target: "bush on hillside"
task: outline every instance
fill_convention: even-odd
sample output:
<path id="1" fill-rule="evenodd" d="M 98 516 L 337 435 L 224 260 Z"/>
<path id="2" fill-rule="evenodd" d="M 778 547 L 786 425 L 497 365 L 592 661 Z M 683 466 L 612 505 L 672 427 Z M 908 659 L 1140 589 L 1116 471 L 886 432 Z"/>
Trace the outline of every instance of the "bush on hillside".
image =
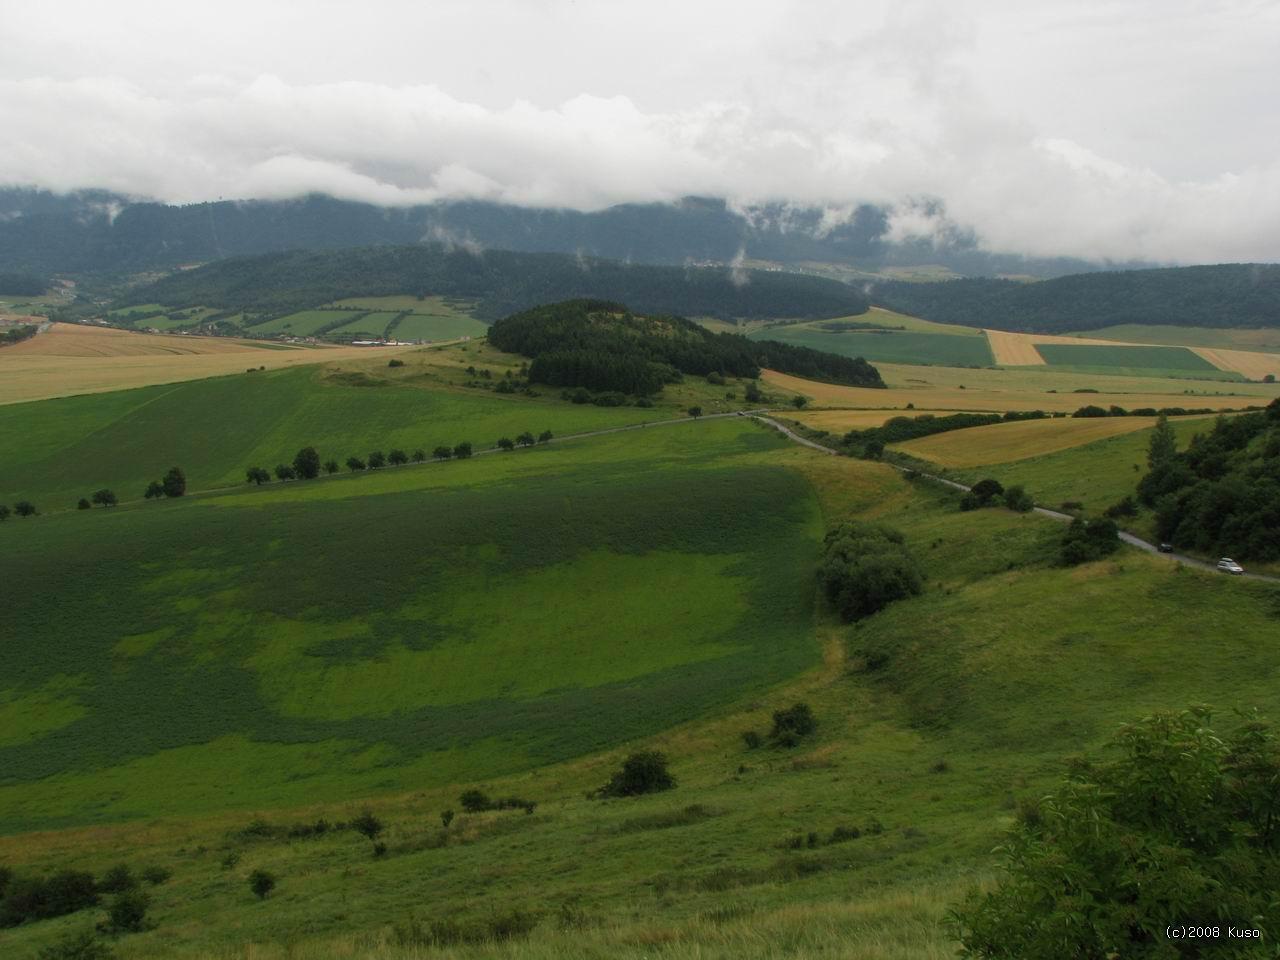
<path id="1" fill-rule="evenodd" d="M 816 728 L 816 720 L 808 703 L 798 702 L 789 708 L 774 712 L 772 729 L 769 738 L 778 746 L 791 747 L 797 746 L 801 739 L 813 733 Z"/>
<path id="2" fill-rule="evenodd" d="M 129 933 L 140 932 L 149 928 L 146 916 L 150 903 L 150 896 L 139 890 L 131 889 L 117 895 L 109 904 L 107 922 L 101 927 L 104 931 L 114 933 Z"/>
<path id="3" fill-rule="evenodd" d="M 304 479 L 313 479 L 319 476 L 321 465 L 320 456 L 314 447 L 308 446 L 298 451 L 293 460 L 292 466 L 297 478 Z"/>
<path id="4" fill-rule="evenodd" d="M 1002 499 L 1005 507 L 1016 512 L 1030 512 L 1034 507 L 1034 501 L 1021 485 L 1016 485 L 1008 488 L 1003 492 Z"/>
<path id="5" fill-rule="evenodd" d="M 180 467 L 173 466 L 164 476 L 160 482 L 165 497 L 182 497 L 186 491 L 187 481 L 184 473 Z"/>
<path id="6" fill-rule="evenodd" d="M 596 792 L 599 797 L 627 797 L 668 790 L 676 787 L 676 781 L 667 768 L 667 760 L 664 754 L 654 751 L 642 751 L 630 755 L 624 762 L 621 770 L 615 772 L 609 781 Z"/>
<path id="7" fill-rule="evenodd" d="M 907 549 L 902 534 L 885 526 L 857 521 L 847 521 L 829 531 L 824 541 L 824 556 L 818 574 L 825 596 L 847 623 L 869 616 L 895 601 L 918 594 L 923 590 L 923 575 Z"/>
<path id="8" fill-rule="evenodd" d="M 1193 956 L 1209 959 L 1251 956 L 1259 941 L 1228 940 L 1226 926 L 1261 930 L 1264 944 L 1280 935 L 1280 820 L 1275 785 L 1280 775 L 1280 745 L 1270 725 L 1251 718 L 1233 732 L 1215 732 L 1208 707 L 1150 716 L 1124 727 L 1110 742 L 1113 759 L 1074 762 L 1060 787 L 1022 816 L 1003 847 L 1004 877 L 990 893 L 974 893 L 952 913 L 962 956 L 992 960 L 1058 960 L 1063 957 L 1120 957 L 1132 960 Z M 1217 925 L 1225 934 L 1216 940 L 1173 942 L 1167 936 L 1168 925 Z"/>
<path id="9" fill-rule="evenodd" d="M 109 945 L 98 939 L 94 931 L 89 929 L 69 933 L 54 943 L 41 949 L 36 955 L 36 960 L 116 960 L 117 955 Z"/>
<path id="10" fill-rule="evenodd" d="M 98 900 L 97 886 L 92 875 L 81 871 L 63 871 L 47 878 L 8 876 L 4 881 L 0 890 L 0 928 L 11 927 L 25 923 L 73 913 L 97 904 Z"/>
<path id="11" fill-rule="evenodd" d="M 1119 530 L 1114 520 L 1107 518 L 1088 520 L 1077 516 L 1069 525 L 1063 536 L 1060 547 L 1060 559 L 1063 564 L 1070 566 L 1101 559 L 1115 552 L 1120 547 Z"/>
<path id="12" fill-rule="evenodd" d="M 252 872 L 248 880 L 250 889 L 259 900 L 264 900 L 274 889 L 277 883 L 275 876 L 266 870 L 259 869 Z"/>

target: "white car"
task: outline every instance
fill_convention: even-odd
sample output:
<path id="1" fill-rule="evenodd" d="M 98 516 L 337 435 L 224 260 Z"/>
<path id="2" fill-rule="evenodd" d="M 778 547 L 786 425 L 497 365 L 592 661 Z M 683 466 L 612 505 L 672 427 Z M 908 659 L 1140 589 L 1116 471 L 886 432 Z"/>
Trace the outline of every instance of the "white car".
<path id="1" fill-rule="evenodd" d="M 1244 569 L 1232 559 L 1223 557 L 1217 562 L 1217 569 L 1223 572 L 1235 575 L 1240 575 L 1244 573 Z"/>

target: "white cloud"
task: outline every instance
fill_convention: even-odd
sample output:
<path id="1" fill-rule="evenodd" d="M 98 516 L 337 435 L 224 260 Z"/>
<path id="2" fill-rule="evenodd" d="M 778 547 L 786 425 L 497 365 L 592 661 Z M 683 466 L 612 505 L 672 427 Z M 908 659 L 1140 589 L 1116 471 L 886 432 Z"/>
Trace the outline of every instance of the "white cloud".
<path id="1" fill-rule="evenodd" d="M 179 202 L 216 198 L 283 197 L 314 191 L 390 206 L 461 197 L 581 209 L 697 194 L 727 197 L 735 206 L 774 201 L 823 207 L 820 230 L 830 230 L 862 202 L 894 205 L 894 236 L 935 236 L 950 226 L 924 198 L 940 198 L 950 221 L 972 229 L 986 248 L 1032 254 L 1177 262 L 1280 258 L 1280 134 L 1271 119 L 1280 18 L 1275 8 L 1234 2 L 1205 6 L 1190 0 L 1019 4 L 1010 0 L 888 3 L 607 3 L 578 5 L 563 1 L 414 4 L 368 0 L 356 18 L 342 5 L 308 5 L 230 0 L 213 17 L 141 0 L 119 4 L 0 7 L 0 31 L 9 39 L 0 74 L 0 182 L 63 189 L 92 186 Z"/>

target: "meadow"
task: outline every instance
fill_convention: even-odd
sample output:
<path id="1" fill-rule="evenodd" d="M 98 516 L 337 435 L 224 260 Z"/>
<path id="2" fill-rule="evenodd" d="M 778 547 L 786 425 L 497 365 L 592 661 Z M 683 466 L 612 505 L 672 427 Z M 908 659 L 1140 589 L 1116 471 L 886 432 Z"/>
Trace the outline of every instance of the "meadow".
<path id="1" fill-rule="evenodd" d="M 1190 349 L 1177 346 L 1106 346 L 1087 344 L 1044 343 L 1038 345 L 1037 349 L 1049 365 L 1068 366 L 1087 368 L 1119 368 L 1127 370 L 1148 369 L 1163 371 L 1185 371 L 1199 374 L 1215 371 L 1215 367 Z"/>
<path id="2" fill-rule="evenodd" d="M 356 323 L 363 318 L 359 312 L 332 310 L 306 310 L 274 318 L 262 323 L 254 325 L 248 329 L 253 335 L 284 334 L 303 337 L 316 335 L 324 329 Z"/>
<path id="3" fill-rule="evenodd" d="M 885 329 L 876 331 L 854 328 L 839 329 L 836 321 L 819 321 L 810 323 L 765 327 L 750 334 L 752 339 L 777 341 L 851 357 L 862 357 L 875 362 L 954 366 L 989 366 L 995 362 L 985 337 L 958 334 Z"/>
<path id="4" fill-rule="evenodd" d="M 668 716 L 627 744 L 505 775 L 472 759 L 491 748 L 474 743 L 456 751 L 453 783 L 443 761 L 416 789 L 381 785 L 398 770 L 311 746 L 315 776 L 337 779 L 328 803 L 316 789 L 302 803 L 229 810 L 0 838 L 0 859 L 24 869 L 74 866 L 99 872 L 120 860 L 172 869 L 172 880 L 151 890 L 156 929 L 117 940 L 119 957 L 400 958 L 705 958 L 838 956 L 930 960 L 955 955 L 943 918 L 948 904 L 993 875 L 992 850 L 1020 800 L 1040 796 L 1063 770 L 1063 757 L 1097 747 L 1119 723 L 1148 710 L 1206 701 L 1276 713 L 1274 630 L 1275 588 L 1197 573 L 1128 549 L 1106 561 L 1066 570 L 1053 565 L 1059 524 L 1001 510 L 959 512 L 955 494 L 926 482 L 909 483 L 886 465 L 825 456 L 774 441 L 737 421 L 653 430 L 642 452 L 614 437 L 580 441 L 574 454 L 588 474 L 610 462 L 623 484 L 637 474 L 637 454 L 662 466 L 645 472 L 692 493 L 734 467 L 723 511 L 770 475 L 810 490 L 825 525 L 850 514 L 875 518 L 901 529 L 928 573 L 927 591 L 854 626 L 841 626 L 824 612 L 796 614 L 785 629 L 809 636 L 810 666 L 797 675 L 711 703 L 698 717 Z M 739 535 L 763 550 L 733 573 L 760 581 L 790 578 L 812 539 L 776 556 L 769 514 L 781 501 L 762 498 L 736 519 L 691 518 L 693 539 L 736 548 Z M 604 802 L 586 797 L 636 745 L 668 753 L 678 785 L 668 794 Z M 364 511 L 362 500 L 396 502 L 397 494 L 357 497 L 356 487 L 408 482 L 401 473 L 263 490 L 260 517 L 304 504 L 312 491 L 347 486 L 354 497 L 331 508 Z M 743 730 L 767 731 L 771 711 L 800 699 L 813 706 L 818 731 L 794 750 L 746 746 Z M 289 840 L 285 828 L 321 817 L 344 821 L 366 806 L 386 822 L 387 856 L 371 859 L 368 843 L 346 831 Z M 523 932 L 506 941 L 432 948 L 426 940 L 432 920 L 482 925 L 520 916 Z M 536 812 L 461 813 L 445 828 L 439 815 L 470 785 L 537 801 Z M 186 526 L 247 508 L 255 493 L 164 506 Z M 199 758 L 243 748 L 218 741 L 153 774 L 174 780 L 180 793 L 218 761 Z M 31 952 L 91 919 L 82 914 L 9 931 L 14 944 Z M 579 489 L 510 483 L 494 481 L 421 499 L 502 495 L 509 489 L 570 497 Z M 630 496 L 621 502 L 631 522 L 585 513 L 595 531 L 653 538 Z M 230 565 L 187 550 L 165 594 Z M 280 758 L 263 754 L 254 765 L 226 764 L 239 791 L 273 775 Z M 560 567 L 499 530 L 499 554 L 543 572 Z M 549 449 L 455 466 L 495 472 L 558 455 Z M 197 671 L 217 672 L 239 641 L 198 645 Z M 278 891 L 259 903 L 245 882 L 255 868 L 278 875 Z M 232 605 L 245 599 L 235 571 L 205 588 Z M 121 654 L 153 659 L 167 641 L 139 640 Z M 251 665 L 241 676 L 274 709 Z M 148 513 L 134 509 L 101 520 L 122 525 Z M 587 497 L 618 489 L 602 472 Z M 705 447 L 706 431 L 718 432 L 718 457 Z M 110 802 L 125 805 L 129 792 L 121 780 Z M 282 531 L 276 526 L 259 537 L 268 550 Z M 365 523 L 379 540 L 394 525 Z M 292 541 L 285 538 L 276 552 L 287 565 Z M 459 561 L 467 571 L 487 561 L 474 555 Z M 290 594 L 292 572 L 271 579 Z M 798 526 L 820 529 L 814 512 Z M 695 545 L 692 556 L 724 556 Z M 321 515 L 294 514 L 306 527 Z M 367 709 L 360 724 L 382 722 Z M 144 570 L 139 586 L 162 574 Z"/>
<path id="5" fill-rule="evenodd" d="M 584 458 L 572 444 L 395 472 L 393 489 L 359 477 L 6 524 L 7 607 L 0 645 L 7 652 L 0 830 L 302 802 L 478 778 L 540 765 L 651 733 L 802 669 L 819 655 L 809 629 L 812 564 L 821 527 L 814 498 L 796 471 L 749 464 L 730 469 L 721 461 L 786 443 L 751 422 L 734 420 L 601 438 Z M 328 499 L 305 495 L 326 486 Z"/>

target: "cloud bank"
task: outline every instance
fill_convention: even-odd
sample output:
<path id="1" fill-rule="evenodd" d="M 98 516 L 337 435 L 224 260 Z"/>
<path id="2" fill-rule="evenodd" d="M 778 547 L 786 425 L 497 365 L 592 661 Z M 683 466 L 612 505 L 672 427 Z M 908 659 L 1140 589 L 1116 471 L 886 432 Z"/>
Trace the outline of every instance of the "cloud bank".
<path id="1" fill-rule="evenodd" d="M 446 82 L 418 83 L 396 78 L 327 81 L 240 70 L 195 74 L 165 85 L 128 74 L 3 76 L 32 64 L 0 72 L 0 125 L 8 141 L 0 153 L 0 185 L 34 185 L 60 191 L 92 186 L 167 201 L 291 197 L 314 191 L 391 207 L 462 198 L 591 211 L 622 202 L 671 201 L 687 195 L 722 196 L 739 207 L 772 202 L 821 207 L 828 230 L 862 202 L 889 206 L 894 238 L 932 237 L 959 223 L 991 251 L 1164 262 L 1280 260 L 1280 139 L 1249 130 L 1229 156 L 1175 148 L 1209 132 L 1214 103 L 1186 109 L 1194 130 L 1161 127 L 1159 143 L 1128 126 L 1119 134 L 1066 103 L 1045 112 L 1001 84 L 1010 71 L 1035 69 L 1012 58 L 991 66 L 991 50 L 1026 52 L 1051 33 L 1092 46 L 1110 87 L 1078 77 L 1080 95 L 1117 121 L 1137 123 L 1145 104 L 1170 109 L 1158 90 L 1147 99 L 1115 84 L 1167 76 L 1168 64 L 1148 64 L 1110 17 L 1112 6 L 1068 5 L 1047 22 L 1028 23 L 961 4 L 882 11 L 864 28 L 831 27 L 796 12 L 797 24 L 781 24 L 747 3 L 740 23 L 725 21 L 724 51 L 708 40 L 706 82 L 691 87 L 691 66 L 655 86 L 626 74 L 619 83 L 636 94 L 580 92 L 542 103 L 518 96 L 456 94 Z M 1176 3 L 1150 9 L 1172 14 L 1174 40 L 1188 44 L 1207 21 Z M 751 54 L 754 72 L 731 83 L 715 81 L 715 67 Z M 1225 89 L 1240 107 L 1240 125 L 1252 123 L 1254 104 Z M 1045 63 L 1038 100 L 1050 98 L 1054 64 Z M 1267 15 L 1263 37 L 1280 35 L 1280 19 Z M 1008 36 L 1010 22 L 1022 23 L 1032 40 Z M 517 76 L 504 89 L 521 90 Z"/>

